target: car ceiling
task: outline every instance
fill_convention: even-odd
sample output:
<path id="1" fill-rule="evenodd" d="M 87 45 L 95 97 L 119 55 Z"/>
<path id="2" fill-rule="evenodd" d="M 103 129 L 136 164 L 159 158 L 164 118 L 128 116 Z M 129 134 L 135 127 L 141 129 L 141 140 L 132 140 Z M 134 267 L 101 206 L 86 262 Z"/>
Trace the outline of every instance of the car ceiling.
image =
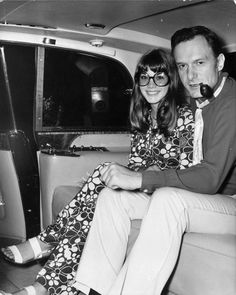
<path id="1" fill-rule="evenodd" d="M 91 1 L 87 0 L 80 1 L 76 0 L 30 0 L 26 1 L 0 0 L 0 33 L 1 31 L 1 26 L 19 26 L 39 27 L 49 31 L 52 30 L 55 35 L 57 31 L 70 32 L 79 32 L 103 36 L 107 35 L 111 32 L 115 31 L 117 28 L 141 32 L 161 37 L 161 38 L 170 39 L 171 35 L 179 28 L 195 25 L 204 25 L 212 29 L 217 33 L 224 37 L 228 47 L 236 51 L 236 0 L 176 0 L 130 1 L 125 0 L 121 1 L 111 0 L 102 1 L 98 0 Z M 89 28 L 84 25 L 87 24 L 104 25 L 104 28 L 96 27 Z"/>

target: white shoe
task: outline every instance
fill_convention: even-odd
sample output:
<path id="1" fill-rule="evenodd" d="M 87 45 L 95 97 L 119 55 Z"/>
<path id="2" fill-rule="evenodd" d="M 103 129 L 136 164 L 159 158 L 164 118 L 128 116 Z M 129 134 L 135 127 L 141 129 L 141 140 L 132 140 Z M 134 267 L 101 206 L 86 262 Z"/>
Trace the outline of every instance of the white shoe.
<path id="1" fill-rule="evenodd" d="M 20 290 L 25 290 L 27 293 L 27 295 L 36 295 L 36 291 L 34 287 L 32 286 L 27 286 L 29 287 L 25 287 L 22 289 Z M 7 293 L 1 290 L 0 291 L 0 295 L 14 295 L 14 293 Z"/>
<path id="2" fill-rule="evenodd" d="M 49 256 L 53 249 L 53 247 L 49 249 L 45 250 L 42 250 L 39 242 L 36 236 L 28 240 L 32 248 L 34 255 L 31 259 L 25 260 L 23 258 L 17 246 L 18 245 L 7 246 L 9 247 L 3 248 L 1 249 L 1 253 L 5 259 L 13 263 L 18 264 L 24 264 Z M 11 258 L 4 253 L 3 250 L 6 249 L 10 250 L 13 255 L 13 258 Z"/>

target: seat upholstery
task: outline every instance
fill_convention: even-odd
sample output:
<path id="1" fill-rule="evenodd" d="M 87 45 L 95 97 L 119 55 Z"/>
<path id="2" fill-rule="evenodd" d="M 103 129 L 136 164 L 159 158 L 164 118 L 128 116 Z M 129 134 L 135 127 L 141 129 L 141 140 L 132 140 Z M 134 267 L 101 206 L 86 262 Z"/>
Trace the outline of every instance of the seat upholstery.
<path id="1" fill-rule="evenodd" d="M 70 186 L 62 185 L 64 186 L 59 186 L 55 188 L 52 201 L 52 212 L 53 222 L 55 221 L 58 213 L 64 208 L 66 204 L 68 204 L 79 191 L 80 189 L 80 187 L 76 186 Z"/>
<path id="2" fill-rule="evenodd" d="M 183 238 L 180 254 L 175 268 L 163 292 L 163 295 L 214 295 L 236 295 L 236 235 L 226 235 L 186 233 Z M 59 211 L 73 198 L 79 190 L 79 187 L 69 186 L 58 186 L 54 192 L 52 208 L 54 220 Z M 139 219 L 132 221 L 132 228 L 129 239 L 129 243 L 127 253 L 129 253 L 138 235 L 141 223 Z"/>

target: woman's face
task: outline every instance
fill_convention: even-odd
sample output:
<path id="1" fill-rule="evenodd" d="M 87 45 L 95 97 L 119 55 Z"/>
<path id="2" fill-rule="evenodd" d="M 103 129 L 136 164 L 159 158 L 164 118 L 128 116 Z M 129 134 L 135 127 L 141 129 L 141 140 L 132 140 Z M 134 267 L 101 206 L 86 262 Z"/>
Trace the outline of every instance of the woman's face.
<path id="1" fill-rule="evenodd" d="M 157 86 L 154 81 L 154 79 L 149 79 L 149 83 L 145 86 L 139 86 L 142 94 L 146 100 L 151 106 L 154 111 L 156 112 L 160 101 L 165 97 L 167 93 L 169 88 L 169 84 L 168 84 L 165 86 Z M 149 77 L 150 78 L 155 77 L 153 76 L 157 73 L 153 72 L 148 66 L 148 69 L 146 73 Z M 160 73 L 160 74 L 159 78 L 161 83 L 161 79 L 165 79 L 165 74 Z M 140 74 L 140 79 L 141 81 L 142 77 Z"/>

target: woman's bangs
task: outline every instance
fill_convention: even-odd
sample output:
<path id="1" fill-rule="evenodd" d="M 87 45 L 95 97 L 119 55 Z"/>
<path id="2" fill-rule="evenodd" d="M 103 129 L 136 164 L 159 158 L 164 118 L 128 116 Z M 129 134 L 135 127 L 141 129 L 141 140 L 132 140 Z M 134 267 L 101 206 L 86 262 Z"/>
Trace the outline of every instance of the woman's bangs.
<path id="1" fill-rule="evenodd" d="M 166 72 L 164 73 L 168 74 L 168 71 L 166 65 L 163 63 L 158 63 L 153 61 L 153 62 L 142 66 L 142 71 L 145 72 L 149 69 L 153 72 L 155 73 L 162 72 Z"/>
<path id="2" fill-rule="evenodd" d="M 160 63 L 153 63 L 149 65 L 150 70 L 154 72 L 163 72 L 167 73 L 167 69 L 165 64 L 162 62 L 158 62 Z"/>
<path id="3" fill-rule="evenodd" d="M 149 66 L 145 64 L 144 66 L 144 64 L 140 64 L 138 68 L 138 74 L 144 73 L 148 71 L 148 68 Z"/>

